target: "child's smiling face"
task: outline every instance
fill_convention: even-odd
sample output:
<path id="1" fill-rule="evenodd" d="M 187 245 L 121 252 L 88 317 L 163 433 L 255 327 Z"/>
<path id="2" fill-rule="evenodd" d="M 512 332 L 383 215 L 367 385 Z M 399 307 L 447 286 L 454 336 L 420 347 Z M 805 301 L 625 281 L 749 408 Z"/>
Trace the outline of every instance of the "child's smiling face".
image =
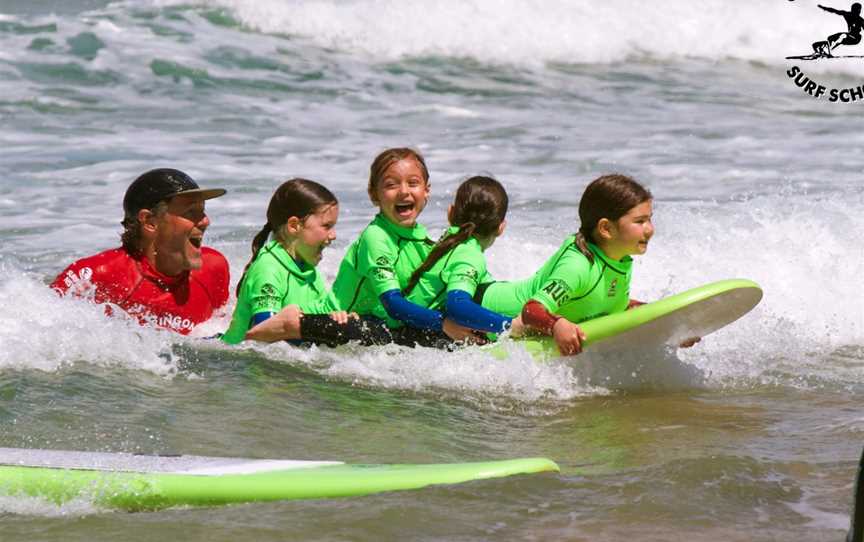
<path id="1" fill-rule="evenodd" d="M 373 201 L 379 207 L 386 218 L 393 223 L 405 227 L 413 227 L 426 204 L 429 194 L 429 186 L 424 176 L 421 166 L 415 159 L 408 157 L 393 163 L 385 172 L 382 178 L 374 188 Z"/>
<path id="2" fill-rule="evenodd" d="M 325 207 L 306 217 L 300 224 L 295 247 L 297 255 L 306 263 L 315 267 L 321 260 L 323 250 L 331 244 L 336 238 L 335 226 L 338 219 L 339 207 L 337 203 Z"/>
<path id="3" fill-rule="evenodd" d="M 637 205 L 616 221 L 612 223 L 611 236 L 603 250 L 614 259 L 619 259 L 627 255 L 641 255 L 647 251 L 648 243 L 654 233 L 654 227 L 652 222 L 653 210 L 653 203 L 651 199 Z"/>

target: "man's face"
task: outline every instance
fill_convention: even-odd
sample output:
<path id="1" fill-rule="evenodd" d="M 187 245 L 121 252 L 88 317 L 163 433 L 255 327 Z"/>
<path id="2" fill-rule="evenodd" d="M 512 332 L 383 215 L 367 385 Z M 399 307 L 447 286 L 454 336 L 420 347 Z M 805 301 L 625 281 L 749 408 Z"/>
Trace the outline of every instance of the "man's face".
<path id="1" fill-rule="evenodd" d="M 211 222 L 206 214 L 204 201 L 200 194 L 181 194 L 171 198 L 167 203 L 167 212 L 155 218 L 156 232 L 154 247 L 157 269 L 171 276 L 186 270 L 199 269 L 202 264 L 201 248 L 204 232 Z"/>

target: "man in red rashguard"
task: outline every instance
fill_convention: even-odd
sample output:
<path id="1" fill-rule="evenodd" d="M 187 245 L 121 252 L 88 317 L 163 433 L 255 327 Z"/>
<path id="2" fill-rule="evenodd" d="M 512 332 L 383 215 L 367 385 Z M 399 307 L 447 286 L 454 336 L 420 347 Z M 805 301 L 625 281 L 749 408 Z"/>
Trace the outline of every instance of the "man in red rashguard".
<path id="1" fill-rule="evenodd" d="M 76 261 L 61 273 L 50 286 L 60 293 L 90 298 L 95 302 L 114 304 L 137 318 L 142 323 L 169 329 L 185 335 L 197 325 L 209 319 L 217 309 L 225 305 L 229 294 L 229 270 L 226 258 L 215 250 L 202 246 L 203 235 L 210 222 L 205 212 L 205 200 L 224 195 L 225 189 L 201 189 L 193 179 L 179 170 L 163 168 L 149 171 L 138 177 L 127 189 L 123 202 L 124 212 L 122 246 Z M 111 313 L 110 305 L 105 310 Z"/>

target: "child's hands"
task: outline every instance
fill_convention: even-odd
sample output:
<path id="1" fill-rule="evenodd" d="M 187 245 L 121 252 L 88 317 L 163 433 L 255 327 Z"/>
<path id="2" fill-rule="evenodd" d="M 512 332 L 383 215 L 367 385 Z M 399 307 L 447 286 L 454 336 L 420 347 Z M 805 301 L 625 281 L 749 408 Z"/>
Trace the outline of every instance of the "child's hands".
<path id="1" fill-rule="evenodd" d="M 445 318 L 442 325 L 442 330 L 448 337 L 457 342 L 461 342 L 472 343 L 476 338 L 473 329 L 462 326 L 449 319 Z"/>
<path id="2" fill-rule="evenodd" d="M 521 314 L 515 318 L 511 321 L 510 332 L 511 338 L 518 338 L 524 336 L 526 330 L 525 326 L 522 321 Z"/>
<path id="3" fill-rule="evenodd" d="M 679 345 L 680 348 L 689 348 L 693 346 L 701 341 L 701 337 L 690 337 L 681 342 Z"/>
<path id="4" fill-rule="evenodd" d="M 342 325 L 346 324 L 350 318 L 360 318 L 356 313 L 349 313 L 346 311 L 337 311 L 329 313 L 330 318 L 334 321 Z"/>
<path id="5" fill-rule="evenodd" d="M 555 323 L 553 329 L 553 337 L 562 355 L 575 355 L 581 353 L 582 349 L 582 343 L 586 337 L 583 331 L 575 324 L 569 321 L 565 318 L 559 318 Z"/>

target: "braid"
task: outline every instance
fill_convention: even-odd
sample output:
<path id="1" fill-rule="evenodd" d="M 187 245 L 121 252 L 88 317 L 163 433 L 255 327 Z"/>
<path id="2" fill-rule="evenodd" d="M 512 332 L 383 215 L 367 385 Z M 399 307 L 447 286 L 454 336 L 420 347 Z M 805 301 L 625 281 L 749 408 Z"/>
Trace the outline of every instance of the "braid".
<path id="1" fill-rule="evenodd" d="M 476 226 L 473 222 L 469 222 L 461 225 L 459 231 L 445 236 L 437 243 L 425 260 L 413 273 L 403 291 L 403 295 L 409 295 L 424 273 L 430 269 L 448 252 L 456 246 L 471 237 L 474 233 Z"/>
<path id="2" fill-rule="evenodd" d="M 575 235 L 574 244 L 583 255 L 588 259 L 589 263 L 594 264 L 594 256 L 592 252 L 587 245 L 589 236 L 585 235 L 585 233 L 580 229 Z"/>
<path id="3" fill-rule="evenodd" d="M 239 280 L 236 287 L 235 295 L 239 298 L 241 287 L 246 274 L 249 268 L 256 258 L 261 249 L 267 241 L 272 230 L 270 223 L 268 221 L 253 239 L 252 244 L 252 257 L 246 265 L 240 279 Z"/>
<path id="4" fill-rule="evenodd" d="M 448 212 L 448 219 L 451 225 L 458 225 L 459 231 L 453 234 L 445 235 L 435 246 L 425 260 L 412 275 L 403 293 L 407 295 L 412 291 L 423 274 L 429 270 L 446 254 L 459 244 L 474 236 L 478 240 L 496 235 L 505 217 L 508 204 L 508 198 L 504 187 L 494 178 L 482 176 L 474 176 L 463 182 L 457 190 L 453 205 Z"/>

